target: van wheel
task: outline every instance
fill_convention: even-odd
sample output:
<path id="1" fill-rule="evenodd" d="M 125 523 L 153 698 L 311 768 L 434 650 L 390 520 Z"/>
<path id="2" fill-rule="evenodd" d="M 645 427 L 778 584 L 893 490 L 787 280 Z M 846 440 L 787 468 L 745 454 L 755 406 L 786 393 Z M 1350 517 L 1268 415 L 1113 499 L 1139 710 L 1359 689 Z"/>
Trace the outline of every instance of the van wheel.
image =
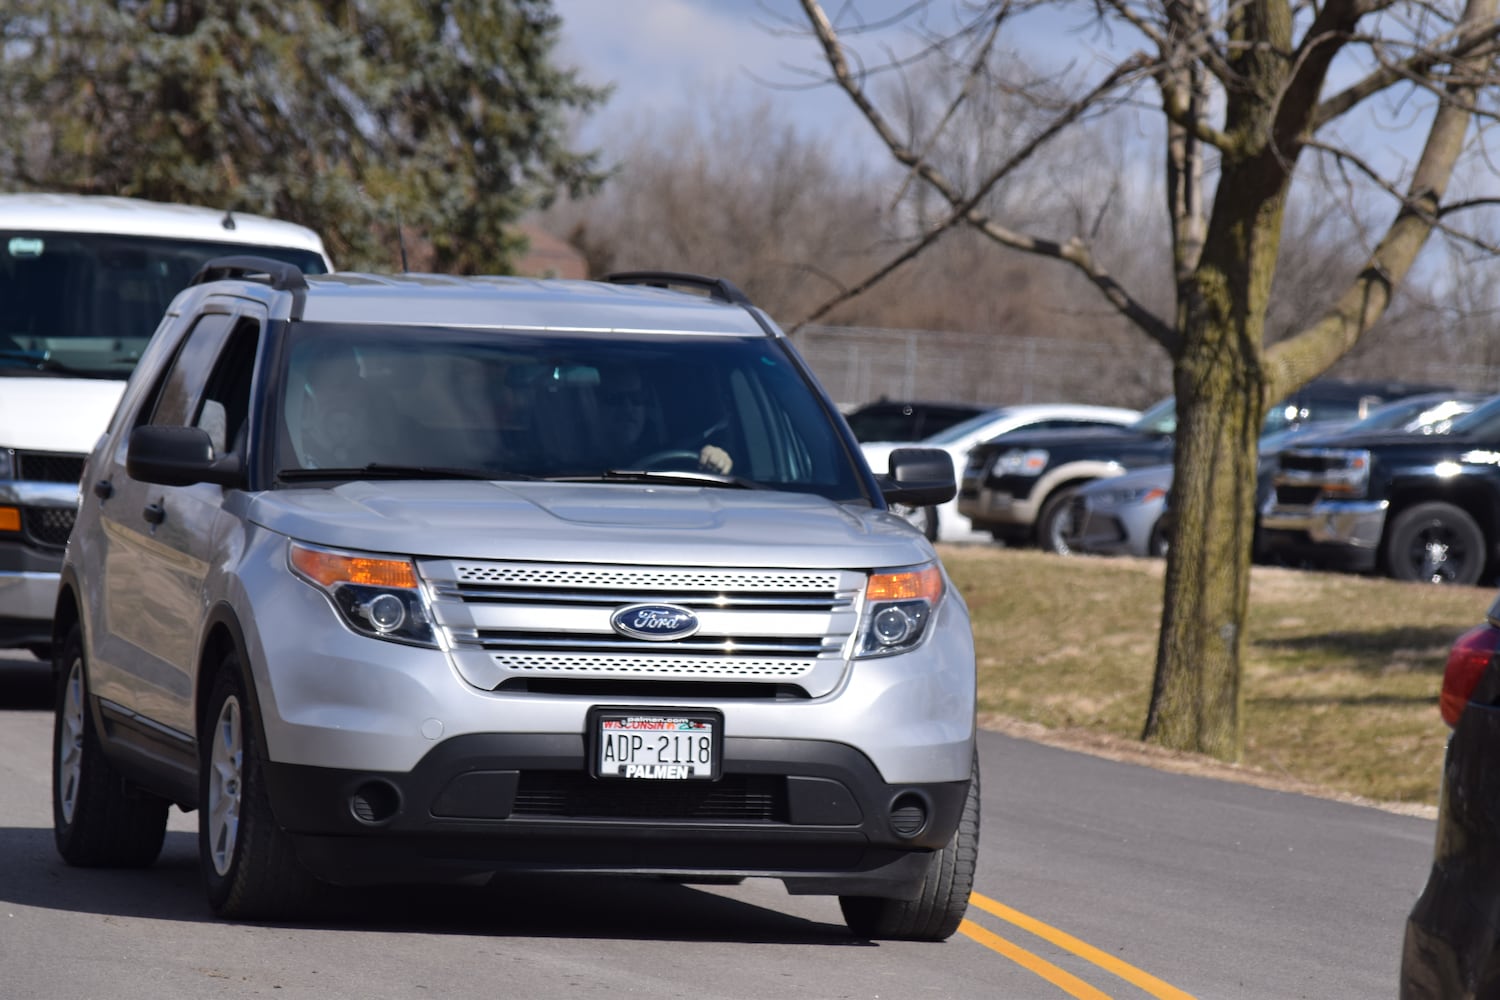
<path id="1" fill-rule="evenodd" d="M 1394 519 L 1389 532 L 1385 555 L 1389 574 L 1396 579 L 1441 584 L 1474 585 L 1479 581 L 1486 563 L 1485 538 L 1477 523 L 1466 511 L 1450 503 L 1434 501 L 1415 505 L 1402 512 Z"/>
<path id="2" fill-rule="evenodd" d="M 319 883 L 298 863 L 289 836 L 276 824 L 265 785 L 262 750 L 253 703 L 247 696 L 237 655 L 230 653 L 217 670 L 200 737 L 199 812 L 200 859 L 210 905 L 218 916 L 228 919 L 263 920 L 289 918 L 311 910 Z"/>
<path id="3" fill-rule="evenodd" d="M 89 706 L 87 672 L 84 659 L 81 625 L 72 626 L 62 646 L 62 670 L 56 690 L 53 749 L 53 800 L 54 838 L 58 852 L 68 864 L 83 867 L 146 868 L 158 858 L 164 842 L 169 802 L 128 784 L 104 755 Z"/>
<path id="4" fill-rule="evenodd" d="M 854 896 L 839 896 L 839 904 L 848 928 L 861 938 L 930 941 L 944 941 L 956 931 L 967 910 L 977 863 L 980 822 L 980 779 L 976 756 L 959 825 L 946 847 L 931 853 L 917 899 L 908 900 Z"/>

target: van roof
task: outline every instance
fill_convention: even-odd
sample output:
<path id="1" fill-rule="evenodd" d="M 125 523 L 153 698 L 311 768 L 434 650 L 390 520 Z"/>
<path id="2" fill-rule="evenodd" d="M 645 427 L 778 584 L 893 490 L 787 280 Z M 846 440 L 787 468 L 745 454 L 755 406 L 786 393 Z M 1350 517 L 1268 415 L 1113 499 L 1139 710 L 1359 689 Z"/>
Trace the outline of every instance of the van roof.
<path id="1" fill-rule="evenodd" d="M 47 232 L 104 233 L 306 249 L 328 258 L 322 240 L 312 229 L 293 223 L 236 211 L 112 196 L 47 193 L 0 193 L 0 230 Z"/>

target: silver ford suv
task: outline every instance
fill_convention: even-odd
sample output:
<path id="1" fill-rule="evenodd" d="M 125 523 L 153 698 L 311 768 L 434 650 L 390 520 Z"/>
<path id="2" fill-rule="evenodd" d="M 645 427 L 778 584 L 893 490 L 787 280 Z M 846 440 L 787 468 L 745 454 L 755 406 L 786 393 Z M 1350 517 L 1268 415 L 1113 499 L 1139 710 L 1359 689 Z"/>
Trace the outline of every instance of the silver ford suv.
<path id="1" fill-rule="evenodd" d="M 952 462 L 943 451 L 899 450 L 879 479 L 783 333 L 728 281 L 644 271 L 593 282 L 349 273 L 313 277 L 269 259 L 212 261 L 167 311 L 84 473 L 84 499 L 68 545 L 56 609 L 55 837 L 62 856 L 73 865 L 149 866 L 160 852 L 169 806 L 198 811 L 202 868 L 212 909 L 228 919 L 279 919 L 308 912 L 324 883 L 480 882 L 502 872 L 607 873 L 719 882 L 758 876 L 780 878 L 791 893 L 835 894 L 859 936 L 943 939 L 958 927 L 972 884 L 978 836 L 974 653 L 967 611 L 929 544 L 886 504 L 938 504 L 954 494 Z"/>

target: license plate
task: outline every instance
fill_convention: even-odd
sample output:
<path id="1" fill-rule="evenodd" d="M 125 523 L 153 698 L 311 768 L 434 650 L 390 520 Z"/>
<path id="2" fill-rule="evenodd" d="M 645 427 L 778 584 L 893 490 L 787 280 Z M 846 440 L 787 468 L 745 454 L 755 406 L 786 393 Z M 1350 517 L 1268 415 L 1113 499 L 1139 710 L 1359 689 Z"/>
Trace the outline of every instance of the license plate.
<path id="1" fill-rule="evenodd" d="M 599 778 L 642 780 L 714 780 L 718 778 L 722 753 L 722 717 L 718 713 L 594 709 L 591 721 L 594 773 Z"/>

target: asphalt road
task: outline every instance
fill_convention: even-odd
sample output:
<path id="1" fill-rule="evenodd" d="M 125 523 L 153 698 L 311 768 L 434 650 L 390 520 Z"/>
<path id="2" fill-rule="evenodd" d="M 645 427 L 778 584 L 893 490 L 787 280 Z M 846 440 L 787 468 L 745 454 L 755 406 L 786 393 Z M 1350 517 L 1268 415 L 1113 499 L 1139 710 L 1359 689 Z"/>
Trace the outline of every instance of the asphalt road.
<path id="1" fill-rule="evenodd" d="M 692 887 L 653 881 L 564 878 L 511 879 L 482 889 L 387 891 L 350 899 L 348 915 L 313 925 L 231 925 L 210 916 L 198 882 L 194 816 L 173 812 L 166 848 L 156 867 L 140 872 L 81 870 L 64 866 L 53 850 L 50 805 L 50 697 L 45 668 L 34 661 L 0 657 L 0 1000 L 202 1000 L 215 997 L 336 998 L 490 997 L 895 998 L 1197 998 L 1201 1000 L 1363 1000 L 1395 996 L 1402 924 L 1423 882 L 1431 853 L 1433 822 L 1368 808 L 1124 764 L 988 732 L 979 742 L 984 789 L 980 870 L 968 924 L 946 944 L 864 943 L 847 934 L 834 899 L 789 896 L 778 883 L 755 879 L 734 887 Z"/>

